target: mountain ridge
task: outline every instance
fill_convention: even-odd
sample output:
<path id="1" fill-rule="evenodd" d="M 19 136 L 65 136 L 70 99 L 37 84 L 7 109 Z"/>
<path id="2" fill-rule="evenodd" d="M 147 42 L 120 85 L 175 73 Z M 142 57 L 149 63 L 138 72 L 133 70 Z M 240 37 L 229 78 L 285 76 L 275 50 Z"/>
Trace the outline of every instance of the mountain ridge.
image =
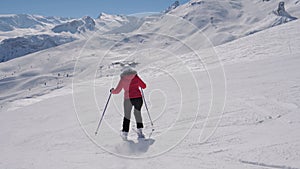
<path id="1" fill-rule="evenodd" d="M 98 17 L 94 19 L 88 16 L 77 19 L 54 17 L 46 17 L 35 15 L 0 15 L 0 30 L 5 30 L 0 33 L 1 46 L 6 45 L 2 43 L 8 43 L 3 39 L 15 39 L 22 36 L 43 34 L 51 36 L 59 36 L 64 37 L 69 36 L 75 39 L 86 39 L 94 32 L 104 34 L 137 34 L 140 32 L 152 32 L 158 34 L 167 34 L 171 36 L 175 36 L 180 32 L 181 36 L 189 37 L 196 36 L 199 30 L 208 37 L 214 46 L 217 46 L 231 41 L 296 19 L 297 18 L 288 13 L 291 9 L 293 15 L 300 13 L 295 10 L 300 8 L 298 3 L 288 0 L 284 3 L 272 1 L 228 0 L 218 1 L 193 0 L 180 6 L 177 0 L 164 12 L 166 14 L 152 15 L 141 17 L 117 15 L 112 15 L 104 13 L 100 13 Z M 1 56 L 0 60 L 4 61 L 3 57 L 8 58 L 17 58 L 25 55 L 17 55 L 13 56 L 15 52 L 9 52 L 10 56 Z M 31 51 L 31 49 L 25 49 L 25 51 Z M 182 24 L 189 25 L 185 27 Z M 281 5 L 282 10 L 279 9 Z M 27 52 L 22 53 L 27 54 Z"/>

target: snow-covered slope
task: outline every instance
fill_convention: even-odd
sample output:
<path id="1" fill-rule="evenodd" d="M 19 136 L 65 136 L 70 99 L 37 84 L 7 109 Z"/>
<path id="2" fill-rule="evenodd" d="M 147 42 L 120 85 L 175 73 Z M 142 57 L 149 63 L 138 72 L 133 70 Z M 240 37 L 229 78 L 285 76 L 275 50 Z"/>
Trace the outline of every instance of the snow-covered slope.
<path id="1" fill-rule="evenodd" d="M 100 168 L 183 168 L 202 168 L 207 169 L 224 168 L 229 169 L 300 168 L 299 144 L 300 78 L 299 74 L 300 34 L 299 30 L 300 22 L 296 20 L 211 49 L 181 52 L 184 48 L 172 50 L 178 53 L 169 53 L 161 44 L 168 40 L 176 40 L 163 36 L 155 36 L 157 41 L 149 41 L 146 35 L 132 35 L 128 38 L 124 35 L 99 35 L 88 41 L 80 40 L 33 54 L 12 60 L 0 65 L 1 74 L 7 76 L 1 80 L 1 96 L 8 94 L 15 95 L 1 98 L 0 138 L 0 168 Z M 98 135 L 93 135 L 110 90 L 109 89 L 117 84 L 119 71 L 125 61 L 136 61 L 135 67 L 148 86 L 145 90 L 146 98 L 155 127 L 155 131 L 150 139 L 140 142 L 134 139 L 135 133 L 131 131 L 129 137 L 134 140 L 126 143 L 120 139 L 119 134 L 122 118 L 122 95 L 114 95 L 109 105 Z M 43 91 L 53 85 L 47 82 L 51 80 L 58 83 L 61 79 L 63 87 L 44 95 Z M 150 134 L 151 128 L 146 110 L 142 108 L 145 125 L 145 133 Z M 197 47 L 196 41 L 191 39 L 185 43 L 192 47 Z M 195 62 L 200 68 L 203 63 L 207 69 L 191 69 Z M 215 55 L 222 61 L 223 67 L 214 60 Z M 223 111 L 224 91 L 226 95 L 226 107 Z M 67 79 L 67 71 L 73 78 L 73 83 Z M 34 86 L 25 92 L 15 93 L 29 87 Z M 3 100 L 9 100 L 10 104 L 4 104 Z M 18 100 L 21 95 L 26 99 Z M 199 54 L 196 58 L 191 54 Z M 200 62 L 197 57 L 201 57 Z"/>
<path id="2" fill-rule="evenodd" d="M 278 25 L 287 21 L 286 16 L 279 16 L 273 13 L 277 10 L 280 1 L 271 1 L 265 2 L 261 0 L 226 0 L 222 1 L 212 0 L 193 0 L 174 9 L 167 13 L 170 15 L 155 23 L 149 24 L 142 28 L 142 31 L 152 30 L 152 32 L 163 33 L 174 30 L 174 32 L 182 32 L 182 34 L 186 33 L 187 35 L 195 31 L 191 28 L 182 30 L 182 26 L 180 20 L 183 19 L 192 24 L 203 32 L 211 41 L 215 45 L 223 44 L 227 42 L 271 27 L 275 25 Z M 287 0 L 285 3 L 287 12 L 294 16 L 300 16 L 299 7 L 300 4 L 293 0 Z M 176 19 L 173 17 L 179 17 Z"/>

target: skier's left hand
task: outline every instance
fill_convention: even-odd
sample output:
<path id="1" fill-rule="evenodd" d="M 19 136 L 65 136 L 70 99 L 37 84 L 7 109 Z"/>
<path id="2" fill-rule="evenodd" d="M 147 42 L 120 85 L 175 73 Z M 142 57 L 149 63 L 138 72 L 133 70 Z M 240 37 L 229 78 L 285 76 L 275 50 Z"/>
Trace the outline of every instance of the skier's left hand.
<path id="1" fill-rule="evenodd" d="M 115 88 L 111 88 L 110 91 L 111 94 L 112 92 L 114 89 Z"/>

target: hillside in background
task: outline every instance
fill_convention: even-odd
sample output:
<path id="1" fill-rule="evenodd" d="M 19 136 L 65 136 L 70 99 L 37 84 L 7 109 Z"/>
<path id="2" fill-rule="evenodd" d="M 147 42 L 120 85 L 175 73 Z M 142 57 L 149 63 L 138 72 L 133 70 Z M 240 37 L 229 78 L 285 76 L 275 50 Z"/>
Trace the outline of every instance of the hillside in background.
<path id="1" fill-rule="evenodd" d="M 168 34 L 175 37 L 179 33 L 186 38 L 191 37 L 199 31 L 209 38 L 211 42 L 214 46 L 220 45 L 245 36 L 297 19 L 300 14 L 298 1 L 292 0 L 288 0 L 280 4 L 279 1 L 263 1 L 259 0 L 253 1 L 247 0 L 243 1 L 239 0 L 211 1 L 193 0 L 185 4 L 180 5 L 178 0 L 160 14 L 142 17 L 114 15 L 101 13 L 98 18 L 94 19 L 88 16 L 78 19 L 55 17 L 47 17 L 32 15 L 0 15 L 0 38 L 1 42 L 0 47 L 6 49 L 5 53 L 0 52 L 0 61 L 5 61 L 38 51 L 46 48 L 33 45 L 24 46 L 23 43 L 19 43 L 19 38 L 26 38 L 33 35 L 40 34 L 43 36 L 51 36 L 51 39 L 66 39 L 85 39 L 95 32 L 98 34 L 120 34 L 127 33 L 138 34 L 138 32 L 151 32 L 157 34 Z M 13 41 L 16 48 L 21 48 L 25 51 L 20 51 L 16 52 L 13 48 L 5 48 Z M 33 44 L 40 43 L 40 40 L 35 41 L 35 37 L 30 39 Z M 56 43 L 53 46 L 48 43 L 47 48 L 53 47 L 65 43 Z M 183 23 L 190 25 L 183 29 Z M 49 38 L 45 38 L 44 41 L 49 41 Z M 29 48 L 36 48 L 36 50 L 28 49 Z M 204 43 L 202 47 L 207 47 Z"/>

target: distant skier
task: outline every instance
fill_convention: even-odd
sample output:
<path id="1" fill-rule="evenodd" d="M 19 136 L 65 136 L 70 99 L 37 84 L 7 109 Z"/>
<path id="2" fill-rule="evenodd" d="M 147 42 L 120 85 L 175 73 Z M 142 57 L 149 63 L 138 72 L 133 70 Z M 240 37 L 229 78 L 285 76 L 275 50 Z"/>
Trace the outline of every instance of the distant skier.
<path id="1" fill-rule="evenodd" d="M 126 140 L 128 135 L 130 124 L 131 112 L 133 106 L 134 108 L 134 115 L 136 120 L 137 126 L 137 130 L 138 138 L 145 138 L 145 137 L 142 131 L 143 125 L 141 113 L 141 108 L 143 104 L 143 101 L 141 92 L 139 88 L 140 86 L 143 90 L 144 89 L 146 88 L 146 84 L 141 80 L 136 71 L 129 67 L 126 67 L 120 76 L 121 78 L 115 90 L 114 87 L 110 90 L 112 94 L 116 94 L 120 93 L 121 90 L 124 89 L 124 110 L 123 127 L 121 133 L 121 137 L 125 140 Z"/>

